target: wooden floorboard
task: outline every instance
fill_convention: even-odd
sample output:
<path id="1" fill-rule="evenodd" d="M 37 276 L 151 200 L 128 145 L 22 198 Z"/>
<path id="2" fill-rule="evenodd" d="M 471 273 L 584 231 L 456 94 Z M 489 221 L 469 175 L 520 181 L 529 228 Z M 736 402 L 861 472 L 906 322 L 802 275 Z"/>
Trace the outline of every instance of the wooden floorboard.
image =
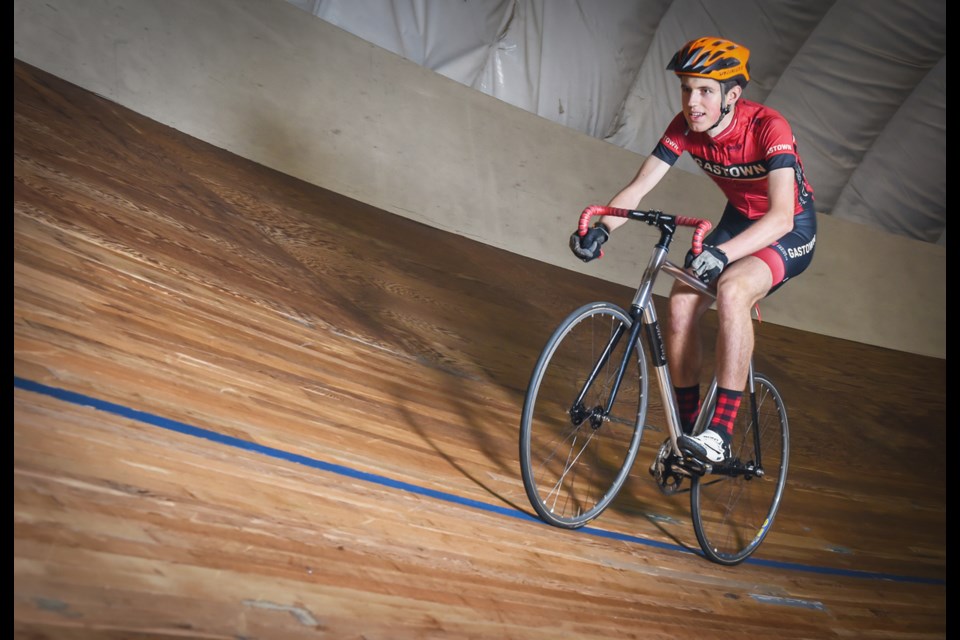
<path id="1" fill-rule="evenodd" d="M 566 271 L 398 217 L 260 166 L 173 130 L 14 60 L 14 456 L 14 633 L 17 638 L 490 638 L 918 638 L 946 638 L 946 362 L 767 324 L 758 326 L 758 367 L 777 381 L 791 411 L 790 480 L 774 528 L 753 559 L 734 568 L 712 564 L 698 554 L 686 494 L 662 496 L 645 470 L 665 428 L 654 401 L 637 467 L 614 505 L 586 530 L 564 531 L 535 521 L 520 479 L 517 450 L 519 414 L 530 369 L 554 325 L 575 306 L 599 298 L 628 305 L 633 291 L 581 273 Z"/>

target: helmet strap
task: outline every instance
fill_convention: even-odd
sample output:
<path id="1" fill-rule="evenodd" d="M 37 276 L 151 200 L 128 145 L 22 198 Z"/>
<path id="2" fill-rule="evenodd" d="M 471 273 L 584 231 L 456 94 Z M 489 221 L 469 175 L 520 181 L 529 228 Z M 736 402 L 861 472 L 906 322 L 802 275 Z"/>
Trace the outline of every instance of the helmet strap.
<path id="1" fill-rule="evenodd" d="M 717 121 L 710 127 L 704 132 L 707 133 L 712 130 L 719 126 L 722 121 L 730 112 L 732 108 L 731 106 L 726 104 L 725 94 L 722 99 L 722 104 L 719 117 Z"/>
<path id="2" fill-rule="evenodd" d="M 719 126 L 722 121 L 732 110 L 733 106 L 727 103 L 726 95 L 728 91 L 726 89 L 723 83 L 721 83 L 722 97 L 720 115 L 717 121 L 704 132 L 707 133 Z"/>

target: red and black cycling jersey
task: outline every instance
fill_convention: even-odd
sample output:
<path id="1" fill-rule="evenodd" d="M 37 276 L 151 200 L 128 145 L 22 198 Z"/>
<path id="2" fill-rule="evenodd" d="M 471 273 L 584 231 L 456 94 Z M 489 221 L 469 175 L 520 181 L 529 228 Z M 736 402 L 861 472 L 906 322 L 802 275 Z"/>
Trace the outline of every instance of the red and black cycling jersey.
<path id="1" fill-rule="evenodd" d="M 672 166 L 684 151 L 688 151 L 696 163 L 722 190 L 731 205 L 748 218 L 756 219 L 764 215 L 769 209 L 767 178 L 771 170 L 787 167 L 795 168 L 795 214 L 801 212 L 813 200 L 813 192 L 804 175 L 794 136 L 787 120 L 777 111 L 764 105 L 746 100 L 740 100 L 735 107 L 733 123 L 715 137 L 710 137 L 707 133 L 691 132 L 682 113 L 674 117 L 652 154 Z"/>

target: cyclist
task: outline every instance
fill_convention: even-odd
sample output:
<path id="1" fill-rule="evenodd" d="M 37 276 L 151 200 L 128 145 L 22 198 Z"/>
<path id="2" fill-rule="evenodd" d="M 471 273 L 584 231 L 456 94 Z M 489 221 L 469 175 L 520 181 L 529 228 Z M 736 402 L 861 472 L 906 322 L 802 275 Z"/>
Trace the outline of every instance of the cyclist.
<path id="1" fill-rule="evenodd" d="M 634 210 L 686 150 L 726 196 L 727 203 L 719 222 L 706 238 L 701 255 L 687 254 L 684 266 L 704 282 L 715 284 L 718 323 L 715 358 L 718 387 L 715 413 L 707 430 L 695 437 L 690 434 L 700 407 L 700 374 L 702 351 L 699 321 L 713 301 L 678 281 L 670 293 L 666 341 L 674 388 L 684 434 L 678 443 L 682 450 L 704 462 L 721 463 L 730 456 L 730 442 L 754 346 L 752 310 L 757 302 L 806 269 L 812 261 L 816 239 L 816 216 L 812 189 L 805 177 L 792 130 L 785 118 L 772 108 L 741 98 L 750 78 L 748 48 L 725 39 L 705 36 L 688 42 L 674 55 L 667 67 L 679 77 L 682 107 L 632 181 L 610 200 L 609 206 Z M 626 222 L 626 218 L 604 216 L 581 237 L 577 231 L 569 239 L 572 252 L 585 262 L 598 258 L 612 231 Z"/>

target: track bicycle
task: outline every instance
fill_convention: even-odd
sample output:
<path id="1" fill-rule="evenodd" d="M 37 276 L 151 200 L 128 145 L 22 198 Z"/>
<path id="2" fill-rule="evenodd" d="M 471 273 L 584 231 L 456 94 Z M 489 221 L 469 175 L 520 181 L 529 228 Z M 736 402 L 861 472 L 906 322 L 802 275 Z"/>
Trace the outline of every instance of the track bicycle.
<path id="1" fill-rule="evenodd" d="M 751 358 L 746 391 L 734 428 L 730 459 L 718 464 L 704 463 L 681 451 L 677 444 L 682 432 L 662 335 L 652 296 L 657 277 L 663 272 L 700 292 L 716 297 L 715 289 L 666 258 L 677 227 L 693 227 L 692 250 L 697 255 L 712 224 L 709 220 L 667 214 L 655 210 L 641 211 L 591 205 L 580 214 L 579 231 L 585 234 L 593 216 L 611 215 L 641 221 L 659 229 L 659 237 L 628 311 L 611 302 L 590 302 L 575 310 L 560 323 L 545 345 L 533 369 L 523 404 L 519 442 L 522 477 L 527 496 L 540 519 L 552 525 L 569 529 L 581 528 L 609 507 L 626 482 L 639 451 L 648 405 L 648 365 L 642 332 L 659 387 L 669 433 L 652 462 L 650 472 L 663 494 L 675 495 L 684 480 L 690 481 L 690 507 L 694 531 L 703 554 L 711 561 L 728 566 L 739 564 L 753 554 L 770 530 L 781 501 L 787 475 L 789 452 L 788 415 L 779 391 L 768 377 L 756 371 Z M 708 426 L 715 406 L 717 381 L 714 377 L 703 399 L 693 431 L 697 435 Z"/>

